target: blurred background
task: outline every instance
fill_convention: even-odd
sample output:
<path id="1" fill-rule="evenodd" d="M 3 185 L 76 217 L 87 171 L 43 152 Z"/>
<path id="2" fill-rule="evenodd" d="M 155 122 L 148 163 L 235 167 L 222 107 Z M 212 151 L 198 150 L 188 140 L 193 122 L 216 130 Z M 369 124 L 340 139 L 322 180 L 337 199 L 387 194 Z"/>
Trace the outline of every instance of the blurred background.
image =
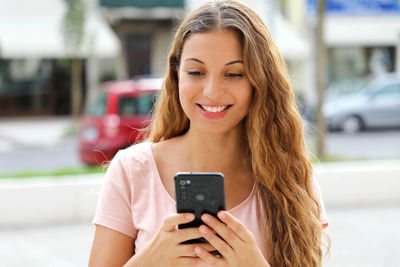
<path id="1" fill-rule="evenodd" d="M 0 266 L 86 266 L 95 227 L 91 224 L 105 170 L 104 164 L 119 150 L 141 139 L 140 129 L 152 119 L 149 113 L 162 83 L 168 52 L 174 31 L 185 14 L 206 1 L 184 0 L 19 0 L 12 1 L 0 0 Z M 400 240 L 400 6 L 399 0 L 262 0 L 243 0 L 265 19 L 286 62 L 293 82 L 299 108 L 304 120 L 304 128 L 316 178 L 321 186 L 330 223 L 327 231 L 332 241 L 330 255 L 323 266 L 400 266 L 400 256 L 397 252 Z"/>

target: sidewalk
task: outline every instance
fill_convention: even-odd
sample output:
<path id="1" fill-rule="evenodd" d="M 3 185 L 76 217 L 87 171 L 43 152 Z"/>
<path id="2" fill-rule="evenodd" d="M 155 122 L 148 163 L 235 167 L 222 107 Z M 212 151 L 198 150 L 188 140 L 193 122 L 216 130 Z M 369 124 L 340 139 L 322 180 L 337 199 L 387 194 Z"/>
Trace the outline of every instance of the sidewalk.
<path id="1" fill-rule="evenodd" d="M 69 132 L 72 129 L 73 121 L 71 117 L 56 117 L 51 117 L 16 118 L 0 118 L 0 151 L 7 151 L 22 147 L 26 148 L 41 147 L 43 148 L 53 146 L 66 140 L 65 134 Z"/>
<path id="2" fill-rule="evenodd" d="M 398 251 L 400 243 L 400 205 L 396 206 L 378 206 L 366 208 L 328 208 L 327 212 L 330 220 L 330 226 L 326 229 L 332 241 L 330 256 L 325 262 L 323 266 L 328 267 L 400 267 L 400 255 Z M 78 267 L 87 266 L 94 232 L 94 227 L 89 220 L 80 222 L 46 225 L 38 227 L 16 228 L 5 230 L 0 230 L 0 267 L 21 267 L 25 266 L 38 267 Z"/>

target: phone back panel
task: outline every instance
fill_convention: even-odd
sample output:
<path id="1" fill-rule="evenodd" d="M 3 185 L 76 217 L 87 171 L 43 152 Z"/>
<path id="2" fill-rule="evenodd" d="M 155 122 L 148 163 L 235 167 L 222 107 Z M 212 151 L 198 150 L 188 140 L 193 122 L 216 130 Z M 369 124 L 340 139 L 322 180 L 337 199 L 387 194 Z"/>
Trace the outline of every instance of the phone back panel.
<path id="1" fill-rule="evenodd" d="M 202 214 L 207 213 L 217 217 L 218 211 L 225 210 L 225 192 L 224 177 L 222 173 L 208 173 L 194 172 L 192 173 L 177 173 L 175 177 L 175 194 L 177 206 L 177 212 L 180 213 L 186 213 L 184 212 L 194 213 L 196 217 L 194 221 L 186 224 L 178 225 L 179 228 L 198 227 L 203 223 L 200 218 Z"/>

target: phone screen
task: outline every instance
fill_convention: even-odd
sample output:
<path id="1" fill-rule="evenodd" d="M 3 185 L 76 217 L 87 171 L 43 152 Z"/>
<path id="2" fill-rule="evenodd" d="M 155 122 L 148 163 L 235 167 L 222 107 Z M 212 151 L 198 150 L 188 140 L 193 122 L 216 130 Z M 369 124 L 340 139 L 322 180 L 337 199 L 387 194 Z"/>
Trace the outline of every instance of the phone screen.
<path id="1" fill-rule="evenodd" d="M 177 209 L 178 214 L 187 212 L 195 214 L 195 220 L 185 224 L 178 225 L 178 229 L 193 227 L 198 227 L 203 224 L 201 217 L 202 214 L 207 213 L 217 218 L 217 213 L 221 210 L 225 210 L 225 192 L 224 177 L 222 173 L 214 172 L 180 172 L 175 175 L 175 193 Z M 203 239 L 198 239 L 196 240 L 189 240 L 183 243 L 202 243 L 207 242 Z"/>

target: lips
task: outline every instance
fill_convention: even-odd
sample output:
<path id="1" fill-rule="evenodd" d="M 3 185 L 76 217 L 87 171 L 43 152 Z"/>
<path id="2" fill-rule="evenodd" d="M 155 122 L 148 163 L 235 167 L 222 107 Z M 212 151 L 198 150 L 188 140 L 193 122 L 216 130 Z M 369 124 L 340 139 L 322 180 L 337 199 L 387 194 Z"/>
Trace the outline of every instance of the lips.
<path id="1" fill-rule="evenodd" d="M 225 116 L 229 109 L 232 105 L 212 105 L 214 106 L 209 105 L 205 105 L 197 104 L 202 115 L 208 119 L 219 119 Z"/>

